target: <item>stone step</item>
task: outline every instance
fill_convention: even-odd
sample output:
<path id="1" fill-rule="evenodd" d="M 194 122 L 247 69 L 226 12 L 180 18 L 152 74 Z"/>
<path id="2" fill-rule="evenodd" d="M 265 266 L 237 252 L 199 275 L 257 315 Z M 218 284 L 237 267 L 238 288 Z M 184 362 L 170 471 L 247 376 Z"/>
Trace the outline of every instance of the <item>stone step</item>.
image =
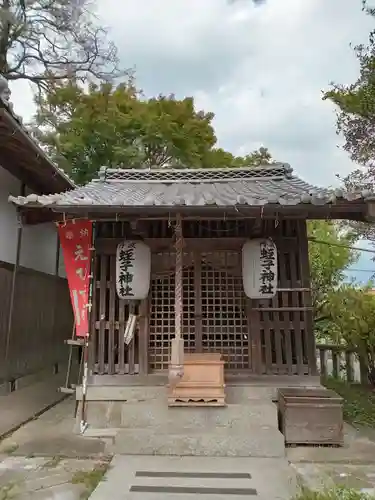
<path id="1" fill-rule="evenodd" d="M 188 429 L 183 433 L 172 428 L 122 429 L 118 431 L 113 444 L 109 446 L 108 452 L 115 453 L 133 455 L 187 456 L 212 456 L 261 457 L 277 458 L 285 456 L 284 438 L 278 430 L 269 426 L 254 426 L 251 432 L 245 432 L 225 427 L 217 427 L 208 432 L 201 429 Z"/>
<path id="2" fill-rule="evenodd" d="M 227 404 L 232 404 L 253 405 L 255 401 L 259 400 L 271 402 L 277 400 L 277 387 L 257 386 L 239 386 L 231 385 L 226 387 L 225 391 L 226 393 L 226 400 Z"/>
<path id="3" fill-rule="evenodd" d="M 91 426 L 101 428 L 110 427 L 133 428 L 153 428 L 163 426 L 183 431 L 184 429 L 197 428 L 209 430 L 216 427 L 240 428 L 244 431 L 250 430 L 255 426 L 268 426 L 277 428 L 277 405 L 271 402 L 263 402 L 254 400 L 252 405 L 231 404 L 225 407 L 168 407 L 163 401 L 131 403 L 113 402 L 109 403 L 89 401 L 88 406 L 88 418 Z"/>
<path id="4" fill-rule="evenodd" d="M 104 401 L 125 401 L 129 402 L 150 401 L 167 401 L 168 391 L 167 386 L 138 386 L 103 385 L 99 386 L 89 386 L 87 390 L 87 400 Z M 271 401 L 276 398 L 277 392 L 277 387 L 257 386 L 225 385 L 226 404 L 253 404 L 253 400 L 260 400 Z M 78 400 L 82 400 L 82 391 L 80 386 L 76 388 L 76 396 Z"/>

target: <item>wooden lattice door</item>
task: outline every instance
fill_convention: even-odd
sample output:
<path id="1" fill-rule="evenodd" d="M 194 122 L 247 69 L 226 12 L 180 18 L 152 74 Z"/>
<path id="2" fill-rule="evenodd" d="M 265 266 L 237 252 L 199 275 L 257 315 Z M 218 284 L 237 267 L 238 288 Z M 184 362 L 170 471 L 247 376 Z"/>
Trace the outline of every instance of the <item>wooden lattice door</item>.
<path id="1" fill-rule="evenodd" d="M 239 371 L 250 369 L 249 348 L 249 329 L 247 317 L 246 300 L 243 290 L 241 268 L 241 253 L 236 251 L 203 252 L 201 262 L 201 293 L 202 325 L 201 329 L 202 339 L 202 348 L 204 352 L 221 352 L 226 362 L 226 369 Z"/>
<path id="2" fill-rule="evenodd" d="M 183 334 L 185 345 L 185 352 L 219 352 L 223 354 L 227 369 L 236 371 L 250 368 L 248 335 L 249 331 L 246 310 L 246 302 L 242 287 L 241 266 L 241 253 L 233 251 L 193 252 L 185 252 L 184 259 L 183 286 Z M 149 336 L 149 360 L 151 370 L 167 370 L 170 354 L 170 342 L 174 335 L 174 253 L 154 255 L 154 269 L 151 290 Z"/>

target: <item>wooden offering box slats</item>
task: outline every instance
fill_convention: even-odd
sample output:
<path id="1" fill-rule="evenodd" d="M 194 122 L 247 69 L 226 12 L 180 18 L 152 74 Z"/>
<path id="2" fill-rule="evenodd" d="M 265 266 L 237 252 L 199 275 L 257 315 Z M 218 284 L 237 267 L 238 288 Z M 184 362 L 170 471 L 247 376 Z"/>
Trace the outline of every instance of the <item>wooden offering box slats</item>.
<path id="1" fill-rule="evenodd" d="M 169 387 L 168 398 L 168 406 L 225 406 L 224 362 L 221 358 L 221 354 L 213 353 L 192 353 L 190 354 L 185 354 L 184 365 L 184 375 L 180 382 L 174 387 Z"/>

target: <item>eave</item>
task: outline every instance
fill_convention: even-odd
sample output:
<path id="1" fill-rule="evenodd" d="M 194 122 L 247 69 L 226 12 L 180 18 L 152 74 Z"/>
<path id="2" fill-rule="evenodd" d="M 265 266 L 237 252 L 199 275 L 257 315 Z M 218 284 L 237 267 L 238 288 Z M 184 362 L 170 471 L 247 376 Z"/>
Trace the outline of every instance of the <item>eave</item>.
<path id="1" fill-rule="evenodd" d="M 3 102 L 0 111 L 0 165 L 25 184 L 32 190 L 37 193 L 44 194 L 50 194 L 74 188 L 74 183 L 50 161 L 44 152 L 28 134 L 24 128 L 11 113 Z"/>
<path id="2" fill-rule="evenodd" d="M 52 221 L 58 222 L 68 218 L 88 218 L 94 220 L 125 220 L 143 218 L 173 218 L 178 212 L 185 218 L 234 218 L 238 219 L 245 218 L 257 218 L 278 219 L 293 218 L 317 220 L 328 219 L 362 221 L 366 221 L 369 213 L 368 203 L 363 200 L 355 200 L 322 205 L 303 204 L 288 206 L 284 206 L 277 204 L 270 204 L 263 206 L 238 205 L 229 207 L 215 206 L 158 206 L 138 207 L 110 206 L 106 207 L 89 205 L 85 206 L 52 206 L 44 207 L 40 205 L 19 207 L 21 213 L 26 224 L 37 224 L 41 222 Z"/>

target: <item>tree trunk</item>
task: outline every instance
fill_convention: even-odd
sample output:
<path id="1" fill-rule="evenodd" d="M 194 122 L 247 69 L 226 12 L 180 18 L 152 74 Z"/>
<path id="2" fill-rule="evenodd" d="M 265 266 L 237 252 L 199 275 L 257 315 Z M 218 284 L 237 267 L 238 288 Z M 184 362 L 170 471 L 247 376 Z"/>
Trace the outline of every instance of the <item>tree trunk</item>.
<path id="1" fill-rule="evenodd" d="M 8 23 L 6 19 L 7 10 L 9 13 L 10 7 L 10 0 L 3 0 L 1 7 L 4 15 L 3 19 L 1 20 L 0 39 L 0 74 L 6 76 L 8 70 L 7 57 L 8 47 L 9 49 L 10 28 L 11 26 L 9 22 Z"/>

